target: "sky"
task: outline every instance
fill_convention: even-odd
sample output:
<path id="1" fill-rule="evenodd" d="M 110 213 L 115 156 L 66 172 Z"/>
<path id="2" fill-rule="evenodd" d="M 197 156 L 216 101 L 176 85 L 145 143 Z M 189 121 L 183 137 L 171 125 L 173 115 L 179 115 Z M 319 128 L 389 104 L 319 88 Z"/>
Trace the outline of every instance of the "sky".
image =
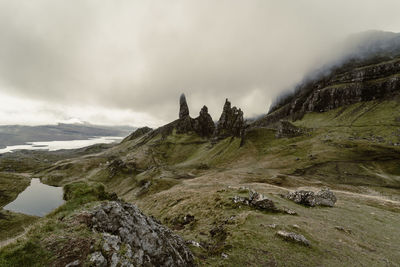
<path id="1" fill-rule="evenodd" d="M 372 29 L 400 32 L 400 1 L 396 0 L 298 0 L 294 1 L 252 0 L 203 0 L 199 1 L 183 0 L 136 1 L 132 0 L 82 0 L 78 1 L 62 0 L 0 0 L 0 125 L 11 124 L 35 125 L 62 122 L 89 122 L 95 124 L 145 126 L 156 127 L 178 118 L 180 93 L 186 93 L 191 116 L 196 117 L 203 105 L 207 105 L 214 120 L 218 120 L 226 97 L 244 112 L 246 118 L 266 113 L 278 95 L 293 88 L 309 71 L 340 55 L 340 42 L 352 34 Z"/>

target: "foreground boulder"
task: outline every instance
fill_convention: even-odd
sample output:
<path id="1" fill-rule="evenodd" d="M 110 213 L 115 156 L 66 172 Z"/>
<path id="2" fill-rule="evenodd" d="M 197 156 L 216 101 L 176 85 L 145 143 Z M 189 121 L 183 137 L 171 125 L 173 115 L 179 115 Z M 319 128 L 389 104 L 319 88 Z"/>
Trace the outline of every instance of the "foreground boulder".
<path id="1" fill-rule="evenodd" d="M 95 252 L 91 255 L 91 261 L 96 266 L 128 266 L 194 266 L 194 261 L 192 253 L 186 246 L 184 240 L 169 229 L 143 214 L 135 205 L 114 201 L 109 201 L 101 204 L 90 211 L 88 225 L 95 231 L 103 234 L 103 253 L 99 251 Z"/>
<path id="2" fill-rule="evenodd" d="M 304 205 L 312 207 L 317 206 L 325 206 L 332 207 L 336 204 L 337 199 L 333 192 L 332 192 L 328 189 L 324 189 L 316 193 L 312 191 L 308 191 L 302 190 L 289 193 L 286 197 L 290 200 L 294 201 L 295 203 Z"/>

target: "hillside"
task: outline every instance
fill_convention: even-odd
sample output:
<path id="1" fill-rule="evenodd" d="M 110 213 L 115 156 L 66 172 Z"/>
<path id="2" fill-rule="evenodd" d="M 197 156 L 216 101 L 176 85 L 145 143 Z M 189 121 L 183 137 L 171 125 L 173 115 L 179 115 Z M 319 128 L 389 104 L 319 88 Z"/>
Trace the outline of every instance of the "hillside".
<path id="1" fill-rule="evenodd" d="M 400 122 L 395 115 L 400 113 L 400 99 L 396 97 L 390 100 L 377 100 L 358 103 L 320 113 L 308 113 L 294 124 L 302 133 L 297 136 L 276 138 L 278 130 L 271 128 L 248 128 L 245 136 L 212 138 L 202 137 L 192 131 L 178 133 L 182 120 L 156 130 L 145 130 L 118 145 L 97 153 L 60 161 L 35 174 L 48 184 L 82 187 L 104 185 L 108 192 L 113 192 L 126 201 L 134 203 L 147 214 L 153 216 L 191 243 L 190 247 L 199 265 L 234 266 L 258 266 L 264 264 L 275 266 L 323 265 L 327 266 L 360 264 L 372 266 L 395 266 L 400 260 L 398 256 L 400 232 L 395 223 L 400 219 L 400 171 L 398 163 L 400 159 Z M 34 253 L 44 253 L 49 261 L 60 256 L 64 242 L 55 236 L 50 240 L 46 238 L 47 229 L 58 229 L 58 235 L 62 236 L 72 229 L 56 218 L 75 216 L 79 206 L 64 208 L 48 217 L 28 234 L 28 239 L 17 246 L 9 247 L 0 254 L 11 260 L 27 250 L 27 242 L 36 242 Z M 339 199 L 334 207 L 309 207 L 297 204 L 280 196 L 294 190 L 307 189 L 316 191 L 328 186 Z M 297 215 L 291 215 L 284 212 L 263 211 L 232 202 L 235 195 L 245 197 L 248 193 L 246 187 L 261 193 L 274 202 L 278 209 L 295 211 Z M 309 247 L 285 241 L 276 234 L 280 230 L 302 234 L 311 243 Z M 45 249 L 55 242 L 61 249 L 56 251 Z M 90 202 L 82 210 L 92 207 L 98 202 Z M 66 237 L 72 243 L 75 237 Z"/>
<path id="2" fill-rule="evenodd" d="M 39 177 L 46 184 L 64 187 L 65 204 L 44 218 L 20 217 L 14 214 L 6 215 L 19 224 L 3 224 L 13 229 L 11 237 L 5 234 L 10 228 L 0 228 L 0 237 L 11 244 L 0 249 L 0 264 L 7 266 L 43 265 L 48 266 L 118 266 L 127 266 L 131 263 L 138 266 L 298 266 L 397 266 L 400 262 L 400 229 L 398 225 L 400 217 L 400 57 L 389 59 L 385 58 L 373 63 L 365 61 L 360 65 L 338 69 L 327 76 L 309 82 L 262 118 L 248 125 L 240 108 L 235 107 L 226 99 L 218 123 L 214 124 L 207 107 L 203 107 L 196 118 L 189 117 L 189 106 L 184 95 L 180 97 L 178 119 L 157 129 L 141 128 L 130 134 L 119 144 L 93 147 L 72 151 L 48 152 L 21 152 L 0 158 L 0 163 L 7 163 L 7 168 L 0 169 L 0 181 L 6 181 L 1 188 L 5 203 L 16 196 L 12 191 L 20 191 L 27 186 L 26 176 Z M 33 222 L 37 222 L 24 234 L 23 227 Z M 22 233 L 23 237 L 16 243 L 12 237 Z M 16 179 L 16 184 L 9 183 L 10 174 Z"/>

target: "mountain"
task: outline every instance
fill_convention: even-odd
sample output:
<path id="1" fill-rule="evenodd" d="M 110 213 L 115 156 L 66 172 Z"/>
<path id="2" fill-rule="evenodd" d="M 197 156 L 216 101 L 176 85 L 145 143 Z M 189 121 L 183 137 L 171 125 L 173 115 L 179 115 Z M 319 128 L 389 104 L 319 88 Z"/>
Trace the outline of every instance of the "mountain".
<path id="1" fill-rule="evenodd" d="M 196 118 L 189 117 L 189 106 L 183 94 L 178 101 L 180 109 L 175 121 L 156 129 L 145 127 L 136 130 L 117 145 L 84 149 L 72 152 L 21 152 L 0 157 L 0 166 L 8 165 L 8 170 L 1 169 L 0 178 L 7 182 L 1 183 L 2 205 L 11 199 L 27 185 L 26 174 L 30 173 L 46 184 L 64 187 L 65 204 L 44 218 L 23 217 L 17 214 L 6 214 L 7 220 L 0 220 L 0 237 L 11 231 L 16 235 L 33 222 L 37 222 L 20 242 L 14 243 L 0 250 L 0 264 L 12 266 L 31 264 L 50 266 L 99 265 L 178 266 L 396 266 L 400 260 L 400 230 L 398 226 L 400 219 L 400 113 L 399 58 L 395 54 L 390 58 L 385 57 L 361 58 L 344 62 L 321 75 L 311 77 L 286 99 L 276 104 L 270 112 L 260 119 L 247 123 L 244 119 L 244 111 L 231 105 L 229 100 L 221 101 L 221 116 L 215 125 L 205 105 Z"/>
<path id="2" fill-rule="evenodd" d="M 135 129 L 134 127 L 126 126 L 105 126 L 86 124 L 66 124 L 60 123 L 56 125 L 31 126 L 9 125 L 4 125 L 0 126 L 0 148 L 5 146 L 25 144 L 27 142 L 50 141 L 79 140 L 88 139 L 97 136 L 127 136 L 131 131 Z"/>
<path id="3" fill-rule="evenodd" d="M 256 121 L 253 125 L 264 126 L 282 119 L 287 119 L 296 120 L 302 117 L 306 112 L 324 112 L 333 109 L 362 101 L 368 101 L 376 99 L 389 98 L 399 93 L 400 77 L 400 34 L 396 33 L 376 31 L 368 31 L 363 33 L 351 36 L 345 45 L 346 51 L 340 58 L 308 74 L 304 80 L 298 84 L 293 93 L 287 94 L 283 97 L 279 98 L 270 109 L 267 115 Z"/>

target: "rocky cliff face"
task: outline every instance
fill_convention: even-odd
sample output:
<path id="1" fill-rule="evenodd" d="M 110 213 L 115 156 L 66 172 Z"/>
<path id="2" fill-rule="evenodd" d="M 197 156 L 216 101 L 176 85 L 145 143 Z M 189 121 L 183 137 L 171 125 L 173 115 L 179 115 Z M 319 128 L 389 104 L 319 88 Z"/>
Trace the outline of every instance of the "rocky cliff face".
<path id="1" fill-rule="evenodd" d="M 198 117 L 194 119 L 189 116 L 189 109 L 184 94 L 182 94 L 180 98 L 180 104 L 179 119 L 175 122 L 177 131 L 179 133 L 185 133 L 194 132 L 201 136 L 206 137 L 210 137 L 215 136 L 222 137 L 231 136 L 242 137 L 245 126 L 245 123 L 243 117 L 243 112 L 235 107 L 231 107 L 231 103 L 226 99 L 226 100 L 217 128 L 216 128 L 211 116 L 208 112 L 207 106 L 203 106 L 200 112 Z"/>
<path id="2" fill-rule="evenodd" d="M 224 106 L 223 111 L 217 125 L 216 135 L 221 136 L 234 136 L 239 137 L 243 136 L 245 127 L 245 122 L 243 117 L 243 113 L 239 107 L 239 109 L 235 107 L 231 107 L 231 103 L 226 99 Z"/>
<path id="3" fill-rule="evenodd" d="M 389 97 L 400 92 L 400 57 L 391 60 L 346 70 L 343 73 L 340 68 L 332 72 L 332 74 L 318 79 L 312 80 L 303 85 L 292 95 L 273 108 L 269 114 L 253 123 L 253 126 L 266 126 L 285 118 L 295 120 L 302 118 L 305 113 L 310 112 L 323 112 L 343 106 L 363 101 L 367 101 Z"/>

